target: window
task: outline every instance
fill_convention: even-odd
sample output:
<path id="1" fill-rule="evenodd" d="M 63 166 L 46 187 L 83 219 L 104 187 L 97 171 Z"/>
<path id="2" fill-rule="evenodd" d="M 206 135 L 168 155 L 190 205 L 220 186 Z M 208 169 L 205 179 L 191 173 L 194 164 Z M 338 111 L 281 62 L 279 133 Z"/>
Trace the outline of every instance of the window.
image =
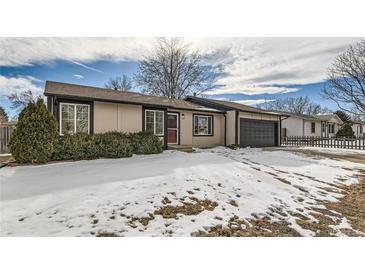
<path id="1" fill-rule="evenodd" d="M 213 135 L 213 129 L 212 131 L 213 123 L 213 117 L 211 116 L 197 115 L 193 115 L 194 125 L 193 127 L 194 131 L 193 130 L 194 135 L 202 136 L 207 135 Z"/>
<path id="2" fill-rule="evenodd" d="M 360 125 L 360 129 L 359 133 L 362 134 L 363 132 L 363 127 L 364 126 Z"/>
<path id="3" fill-rule="evenodd" d="M 68 133 L 68 134 L 79 133 L 83 132 L 84 133 L 90 133 L 89 125 L 90 107 L 91 106 L 84 104 L 60 103 L 60 134 L 62 135 Z"/>
<path id="4" fill-rule="evenodd" d="M 335 132 L 335 128 L 334 124 L 330 124 L 328 125 L 329 127 L 329 133 L 334 134 Z"/>
<path id="5" fill-rule="evenodd" d="M 146 110 L 145 113 L 145 130 L 146 132 L 150 132 L 158 136 L 163 136 L 164 134 L 164 111 L 156 110 Z"/>
<path id="6" fill-rule="evenodd" d="M 312 122 L 311 125 L 311 133 L 315 133 L 315 122 Z"/>
<path id="7" fill-rule="evenodd" d="M 322 132 L 325 133 L 326 129 L 325 131 L 326 127 L 325 123 L 322 123 Z"/>

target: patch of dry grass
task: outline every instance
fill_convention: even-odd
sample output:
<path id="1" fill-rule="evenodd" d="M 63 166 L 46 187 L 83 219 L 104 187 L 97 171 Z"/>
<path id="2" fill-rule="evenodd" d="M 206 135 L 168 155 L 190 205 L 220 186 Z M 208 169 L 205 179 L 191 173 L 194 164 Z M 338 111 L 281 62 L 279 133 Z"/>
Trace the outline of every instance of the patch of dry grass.
<path id="1" fill-rule="evenodd" d="M 300 236 L 300 234 L 293 229 L 289 227 L 288 223 L 283 221 L 281 222 L 270 222 L 270 218 L 266 217 L 250 221 L 250 224 L 236 216 L 229 220 L 228 225 L 226 226 L 219 225 L 212 227 L 207 231 L 203 231 L 193 232 L 190 236 L 201 237 L 276 237 L 280 236 L 293 237 Z"/>
<path id="2" fill-rule="evenodd" d="M 218 203 L 210 200 L 200 200 L 194 197 L 190 197 L 190 199 L 194 201 L 194 203 L 186 202 L 182 202 L 182 206 L 176 206 L 166 205 L 163 207 L 154 211 L 155 216 L 156 215 L 161 215 L 162 217 L 167 219 L 172 218 L 177 218 L 177 214 L 190 215 L 197 215 L 204 211 L 204 210 L 213 211 L 218 205 Z"/>

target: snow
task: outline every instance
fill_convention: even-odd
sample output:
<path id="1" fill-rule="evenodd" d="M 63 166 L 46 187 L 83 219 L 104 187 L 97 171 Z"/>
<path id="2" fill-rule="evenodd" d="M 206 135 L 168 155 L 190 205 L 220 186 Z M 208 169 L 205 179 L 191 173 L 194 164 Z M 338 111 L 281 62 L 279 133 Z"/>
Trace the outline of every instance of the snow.
<path id="1" fill-rule="evenodd" d="M 259 149 L 243 149 L 235 150 L 219 147 L 214 149 L 200 150 L 195 153 L 187 153 L 176 151 L 167 151 L 158 155 L 138 156 L 122 159 L 105 159 L 89 161 L 68 162 L 37 166 L 7 167 L 0 169 L 0 195 L 1 203 L 0 236 L 88 236 L 101 231 L 112 232 L 121 236 L 188 236 L 192 233 L 219 224 L 225 225 L 229 219 L 235 215 L 248 221 L 252 218 L 269 215 L 273 221 L 286 220 L 290 226 L 304 236 L 313 236 L 313 232 L 302 228 L 295 222 L 295 214 L 301 214 L 313 220 L 311 212 L 315 207 L 324 208 L 318 201 L 337 201 L 342 195 L 336 185 L 357 183 L 357 178 L 354 169 L 365 169 L 365 165 L 323 158 L 315 159 L 285 151 L 267 151 Z M 188 202 L 190 197 L 215 201 L 219 205 L 212 211 L 204 211 L 197 215 L 178 215 L 178 219 L 164 219 L 159 214 L 145 226 L 138 222 L 131 223 L 127 217 L 147 217 L 157 209 L 164 206 L 161 200 L 167 196 L 172 205 L 181 205 L 181 198 Z M 342 226 L 346 227 L 350 225 L 344 219 Z M 228 204 L 233 199 L 238 206 Z M 277 212 L 284 212 L 287 218 Z"/>
<path id="2" fill-rule="evenodd" d="M 288 151 L 293 150 L 314 151 L 331 154 L 344 155 L 364 155 L 365 158 L 365 150 L 355 149 L 346 149 L 334 148 L 314 147 L 302 147 L 288 146 L 280 147 L 280 149 L 284 149 L 283 148 Z"/>

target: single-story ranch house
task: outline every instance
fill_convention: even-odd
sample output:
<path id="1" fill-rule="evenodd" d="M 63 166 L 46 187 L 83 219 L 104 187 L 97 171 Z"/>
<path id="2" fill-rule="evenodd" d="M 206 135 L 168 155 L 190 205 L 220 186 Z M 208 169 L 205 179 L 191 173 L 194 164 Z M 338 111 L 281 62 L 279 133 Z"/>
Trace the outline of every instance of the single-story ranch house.
<path id="1" fill-rule="evenodd" d="M 215 146 L 236 144 L 244 147 L 248 146 L 255 147 L 276 146 L 280 144 L 281 121 L 286 115 L 246 106 L 241 104 L 195 97 L 189 97 L 184 100 L 172 99 L 162 97 L 145 95 L 133 92 L 124 92 L 101 88 L 47 81 L 44 93 L 47 97 L 48 109 L 54 114 L 60 125 L 60 134 L 80 132 L 93 133 L 101 133 L 111 131 L 129 132 L 148 131 L 160 137 L 166 147 L 173 146 L 211 147 Z"/>
<path id="2" fill-rule="evenodd" d="M 282 113 L 288 115 L 288 117 L 282 119 L 282 133 L 283 137 L 290 136 L 312 136 L 330 138 L 335 137 L 337 132 L 343 124 L 342 120 L 335 114 L 317 115 L 309 115 L 289 113 Z"/>

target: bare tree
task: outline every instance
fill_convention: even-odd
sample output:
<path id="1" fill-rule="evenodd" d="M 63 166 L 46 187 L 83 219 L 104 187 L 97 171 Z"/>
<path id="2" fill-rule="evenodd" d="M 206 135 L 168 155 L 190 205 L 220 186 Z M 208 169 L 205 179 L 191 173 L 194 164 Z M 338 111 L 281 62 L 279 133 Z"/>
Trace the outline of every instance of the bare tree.
<path id="1" fill-rule="evenodd" d="M 20 92 L 21 93 L 14 92 L 8 96 L 7 97 L 11 102 L 11 108 L 13 109 L 20 110 L 27 106 L 29 104 L 28 103 L 32 102 L 34 103 L 42 96 L 38 95 L 39 96 L 34 95 L 32 91 L 30 90 L 26 90 L 28 91 Z"/>
<path id="2" fill-rule="evenodd" d="M 163 38 L 158 40 L 158 45 L 153 54 L 143 60 L 139 64 L 139 69 L 135 77 L 136 82 L 141 88 L 142 92 L 154 95 L 164 96 L 170 98 L 183 98 L 188 95 L 192 94 L 196 95 L 213 88 L 216 75 L 209 66 L 202 64 L 202 58 L 199 53 L 190 51 L 188 46 L 184 44 L 182 39 L 178 38 L 167 39 Z"/>
<path id="3" fill-rule="evenodd" d="M 329 69 L 327 83 L 322 93 L 324 98 L 334 101 L 340 109 L 356 115 L 361 115 L 365 116 L 365 40 L 364 40 L 354 45 L 349 47 L 349 49 L 337 57 L 332 65 Z"/>
<path id="4" fill-rule="evenodd" d="M 130 91 L 132 88 L 132 81 L 128 76 L 123 74 L 121 77 L 110 78 L 108 82 L 105 85 L 106 88 L 112 89 L 120 91 Z"/>
<path id="5" fill-rule="evenodd" d="M 272 110 L 289 112 L 298 114 L 317 115 L 317 114 L 331 112 L 328 108 L 325 108 L 320 105 L 315 103 L 310 100 L 308 96 L 302 96 L 298 97 L 289 97 L 281 99 L 274 99 L 274 98 L 266 100 L 260 107 L 265 109 Z"/>

